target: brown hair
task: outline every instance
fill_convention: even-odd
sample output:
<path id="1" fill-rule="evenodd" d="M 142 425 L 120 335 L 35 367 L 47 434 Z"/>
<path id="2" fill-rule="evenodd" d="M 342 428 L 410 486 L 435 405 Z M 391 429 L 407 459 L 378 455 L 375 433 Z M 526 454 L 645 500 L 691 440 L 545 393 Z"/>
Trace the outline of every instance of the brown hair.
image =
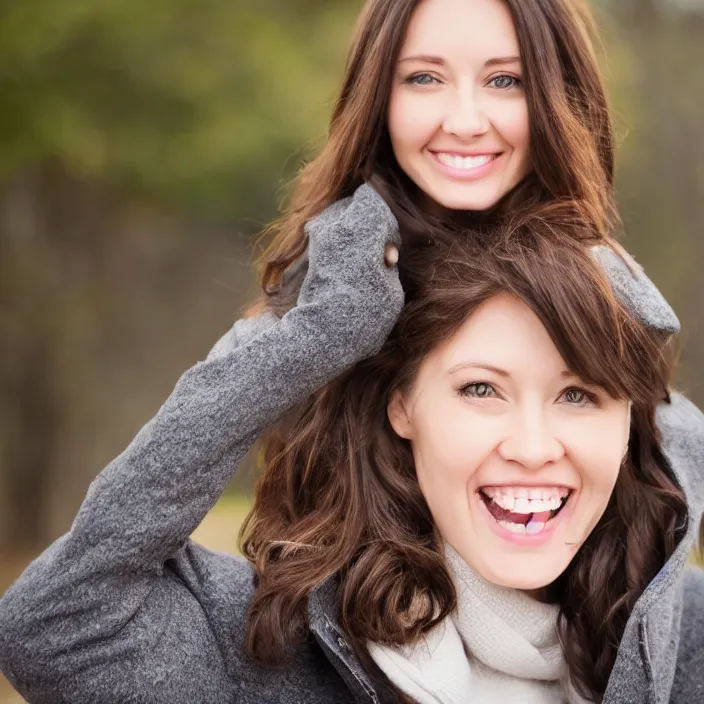
<path id="1" fill-rule="evenodd" d="M 422 360 L 438 344 L 452 335 L 480 304 L 499 292 L 509 292 L 524 301 L 540 318 L 569 368 L 587 383 L 601 386 L 612 396 L 633 401 L 630 449 L 604 516 L 561 577 L 549 589 L 550 598 L 561 605 L 561 636 L 572 679 L 585 695 L 602 698 L 625 625 L 635 601 L 675 548 L 686 513 L 686 502 L 661 453 L 654 418 L 656 404 L 668 399 L 669 345 L 659 335 L 628 315 L 614 296 L 607 279 L 579 232 L 558 231 L 538 216 L 497 234 L 487 231 L 451 242 L 403 249 L 399 266 L 408 302 L 382 351 L 324 387 L 287 418 L 264 443 L 265 471 L 258 484 L 253 508 L 242 529 L 242 549 L 257 570 L 258 584 L 248 617 L 247 651 L 265 664 L 281 663 L 306 632 L 306 602 L 312 590 L 334 574 L 337 578 L 341 623 L 364 664 L 374 671 L 364 645 L 368 641 L 398 645 L 416 640 L 452 611 L 457 598 L 444 562 L 440 539 L 417 481 L 409 443 L 393 433 L 386 412 L 391 393 L 411 383 Z"/>
<path id="2" fill-rule="evenodd" d="M 593 24 L 587 11 L 578 0 L 505 0 L 512 14 L 519 40 L 530 123 L 533 172 L 489 212 L 455 214 L 462 228 L 479 221 L 523 211 L 536 204 L 567 199 L 577 203 L 580 217 L 600 237 L 608 240 L 618 220 L 613 198 L 613 144 L 609 113 L 591 39 Z M 295 304 L 295 292 L 281 290 L 282 272 L 303 253 L 306 245 L 303 224 L 331 203 L 352 193 L 363 181 L 370 181 L 388 202 L 398 220 L 402 236 L 406 241 L 419 234 L 426 239 L 453 230 L 453 223 L 440 221 L 420 209 L 417 190 L 395 161 L 386 124 L 389 97 L 398 56 L 418 0 L 367 0 L 360 16 L 348 58 L 342 88 L 332 115 L 327 142 L 319 156 L 303 168 L 294 182 L 288 211 L 264 233 L 273 238 L 260 261 L 260 276 L 264 297 L 251 313 L 269 307 L 279 314 Z"/>

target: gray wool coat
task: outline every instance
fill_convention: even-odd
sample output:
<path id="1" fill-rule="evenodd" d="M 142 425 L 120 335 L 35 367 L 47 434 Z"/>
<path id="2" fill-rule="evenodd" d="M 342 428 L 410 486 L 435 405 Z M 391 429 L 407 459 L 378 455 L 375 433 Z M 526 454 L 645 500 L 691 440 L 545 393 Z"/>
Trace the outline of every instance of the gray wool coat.
<path id="1" fill-rule="evenodd" d="M 96 477 L 69 532 L 37 558 L 0 600 L 0 669 L 31 704 L 265 704 L 370 704 L 382 701 L 375 685 L 351 652 L 338 621 L 334 580 L 323 584 L 310 595 L 308 611 L 311 638 L 299 648 L 289 667 L 270 670 L 246 659 L 242 648 L 247 608 L 254 590 L 252 566 L 240 558 L 203 549 L 188 537 L 215 503 L 244 454 L 266 427 L 308 394 L 382 346 L 403 305 L 397 270 L 383 266 L 384 245 L 398 240 L 396 221 L 372 188 L 362 186 L 353 197 L 332 206 L 309 225 L 309 263 L 297 306 L 279 319 L 271 314 L 237 322 L 204 360 L 185 372 L 164 404 L 128 447 Z M 675 393 L 671 404 L 659 408 L 658 421 L 671 471 L 686 493 L 690 511 L 687 531 L 679 547 L 636 604 L 626 628 L 604 701 L 609 704 L 704 703 L 704 572 L 686 565 L 704 505 L 704 417 L 690 402 Z M 600 249 L 599 254 L 618 294 L 634 314 L 670 333 L 678 327 L 674 314 L 646 277 L 636 277 L 615 257 Z"/>

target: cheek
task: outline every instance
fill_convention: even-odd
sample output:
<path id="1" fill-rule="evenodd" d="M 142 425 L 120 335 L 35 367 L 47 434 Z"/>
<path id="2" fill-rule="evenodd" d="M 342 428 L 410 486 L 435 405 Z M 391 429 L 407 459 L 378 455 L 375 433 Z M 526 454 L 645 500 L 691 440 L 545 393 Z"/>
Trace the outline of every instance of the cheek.
<path id="1" fill-rule="evenodd" d="M 399 161 L 399 156 L 408 155 L 406 150 L 412 149 L 416 152 L 427 144 L 437 129 L 438 121 L 436 112 L 432 107 L 432 102 L 428 100 L 418 100 L 417 97 L 400 92 L 392 94 L 387 117 L 387 124 L 393 148 Z"/>
<path id="2" fill-rule="evenodd" d="M 416 471 L 421 489 L 430 503 L 431 495 L 440 500 L 445 495 L 464 496 L 467 484 L 471 482 L 476 472 L 486 457 L 492 450 L 492 442 L 487 434 L 480 431 L 481 425 L 466 422 L 461 413 L 453 414 L 434 414 L 416 425 L 416 434 L 412 445 Z"/>
<path id="3" fill-rule="evenodd" d="M 571 433 L 569 450 L 575 464 L 579 468 L 582 481 L 586 490 L 602 503 L 607 503 L 619 473 L 627 447 L 630 425 L 619 413 L 597 419 L 594 423 L 581 425 Z"/>
<path id="4" fill-rule="evenodd" d="M 504 141 L 510 145 L 517 154 L 527 159 L 530 151 L 530 128 L 527 104 L 523 101 L 518 101 L 509 105 L 505 104 L 493 106 L 492 115 L 492 123 L 495 129 L 501 136 Z"/>

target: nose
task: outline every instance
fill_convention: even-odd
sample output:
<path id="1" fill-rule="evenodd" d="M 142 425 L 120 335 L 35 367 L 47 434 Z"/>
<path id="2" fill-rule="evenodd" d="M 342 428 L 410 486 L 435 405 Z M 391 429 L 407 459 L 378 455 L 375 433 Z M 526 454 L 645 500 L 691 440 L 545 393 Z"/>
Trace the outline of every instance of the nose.
<path id="1" fill-rule="evenodd" d="M 486 133 L 490 127 L 490 121 L 482 103 L 473 88 L 468 87 L 455 90 L 447 104 L 446 113 L 442 126 L 444 132 L 460 138 L 472 138 Z"/>
<path id="2" fill-rule="evenodd" d="M 500 444 L 498 448 L 499 455 L 505 460 L 515 462 L 530 470 L 538 470 L 547 464 L 557 462 L 565 455 L 564 446 L 550 427 L 549 419 L 541 411 L 533 410 L 517 413 L 509 431 Z"/>

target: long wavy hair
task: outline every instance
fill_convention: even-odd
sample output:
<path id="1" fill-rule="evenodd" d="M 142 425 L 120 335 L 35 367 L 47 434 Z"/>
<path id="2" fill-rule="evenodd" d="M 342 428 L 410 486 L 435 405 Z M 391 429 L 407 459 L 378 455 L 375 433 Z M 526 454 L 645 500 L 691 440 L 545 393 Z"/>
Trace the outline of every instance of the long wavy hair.
<path id="1" fill-rule="evenodd" d="M 387 201 L 398 220 L 403 241 L 419 237 L 428 239 L 530 209 L 534 205 L 566 200 L 573 202 L 585 224 L 600 238 L 609 239 L 619 221 L 613 195 L 614 151 L 610 116 L 593 46 L 594 22 L 581 0 L 507 0 L 518 35 L 529 118 L 533 172 L 490 211 L 456 213 L 454 218 L 439 219 L 421 210 L 417 188 L 402 171 L 394 156 L 387 127 L 388 106 L 395 66 L 414 10 L 420 0 L 367 0 L 361 12 L 348 56 L 342 87 L 333 111 L 326 143 L 318 157 L 306 165 L 292 183 L 289 201 L 281 218 L 263 233 L 269 244 L 258 262 L 263 297 L 250 310 L 251 315 L 268 308 L 280 314 L 295 304 L 296 291 L 282 286 L 282 273 L 304 253 L 307 242 L 303 227 L 306 222 L 336 200 L 350 195 L 362 182 L 371 182 Z"/>
<path id="2" fill-rule="evenodd" d="M 386 415 L 390 394 L 411 385 L 421 362 L 435 346 L 451 337 L 480 304 L 502 291 L 519 297 L 538 315 L 569 368 L 587 383 L 601 387 L 614 397 L 633 401 L 630 447 L 604 515 L 563 574 L 548 589 L 549 598 L 560 605 L 560 635 L 573 682 L 585 697 L 602 699 L 627 620 L 636 600 L 673 552 L 686 522 L 686 502 L 662 454 L 654 418 L 656 404 L 669 401 L 670 342 L 625 312 L 589 247 L 600 240 L 571 230 L 567 213 L 560 228 L 538 216 L 512 228 L 471 233 L 456 241 L 403 249 L 399 268 L 408 301 L 383 350 L 325 386 L 287 416 L 264 442 L 264 470 L 240 538 L 243 552 L 256 568 L 257 586 L 248 617 L 246 651 L 264 664 L 280 664 L 307 633 L 306 604 L 311 591 L 332 576 L 336 579 L 341 623 L 365 668 L 378 675 L 364 645 L 369 641 L 396 645 L 414 641 L 451 613 L 456 604 L 456 594 L 444 561 L 442 543 L 416 477 L 410 444 L 395 434 Z"/>

